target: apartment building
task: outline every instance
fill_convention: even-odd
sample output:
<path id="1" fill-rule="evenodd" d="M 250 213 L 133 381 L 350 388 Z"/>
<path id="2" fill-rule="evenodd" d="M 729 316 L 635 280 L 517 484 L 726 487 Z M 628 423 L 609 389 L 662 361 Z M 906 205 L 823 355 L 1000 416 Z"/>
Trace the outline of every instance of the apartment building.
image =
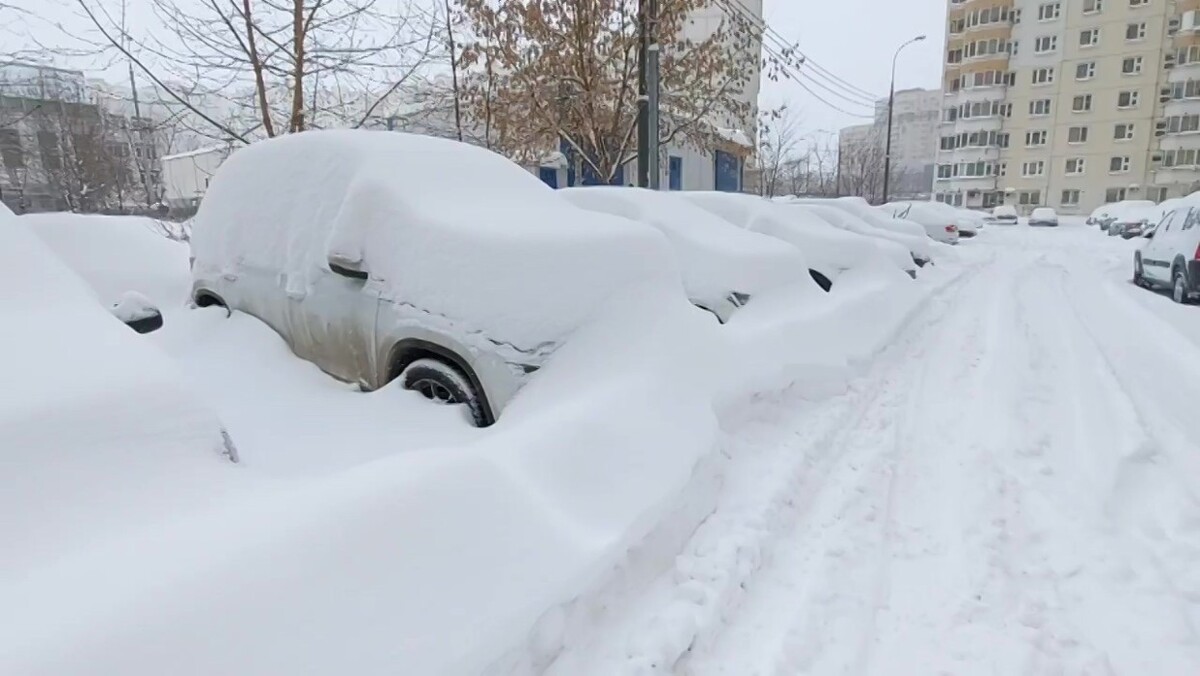
<path id="1" fill-rule="evenodd" d="M 925 198 L 930 194 L 934 174 L 943 97 L 940 90 L 912 88 L 895 92 L 893 111 L 892 150 L 890 193 L 895 198 Z M 855 191 L 866 189 L 873 193 L 864 197 L 875 199 L 881 198 L 884 149 L 886 144 L 889 98 L 876 100 L 874 120 L 871 124 L 851 126 L 839 130 L 839 155 L 844 161 L 842 167 L 852 173 L 878 173 L 878 177 L 864 176 L 843 176 L 845 189 Z"/>
<path id="2" fill-rule="evenodd" d="M 1159 173 L 1170 122 L 1164 122 L 1164 93 L 1177 61 L 1178 6 L 1190 0 L 949 0 L 947 46 L 935 195 L 938 200 L 971 207 L 990 207 L 1004 202 L 1026 210 L 1046 204 L 1067 213 L 1085 213 L 1102 204 L 1123 199 L 1161 199 L 1170 192 Z M 1178 107 L 1189 105 L 1181 95 Z"/>
<path id="3" fill-rule="evenodd" d="M 1182 196 L 1200 190 L 1200 0 L 1175 0 L 1174 15 L 1168 19 L 1169 46 L 1168 50 L 1166 82 L 1159 93 L 1162 104 L 1162 117 L 1155 126 L 1160 138 L 1155 185 L 1168 197 Z"/>

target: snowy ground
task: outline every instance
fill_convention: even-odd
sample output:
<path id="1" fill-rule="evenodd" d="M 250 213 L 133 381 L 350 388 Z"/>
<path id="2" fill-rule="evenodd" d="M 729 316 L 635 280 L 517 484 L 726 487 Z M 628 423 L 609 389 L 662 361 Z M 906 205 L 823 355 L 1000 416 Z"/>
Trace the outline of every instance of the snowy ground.
<path id="1" fill-rule="evenodd" d="M 210 496 L 181 508 L 161 496 L 175 485 L 138 486 L 146 515 L 120 531 L 94 532 L 70 554 L 34 561 L 0 583 L 0 672 L 74 674 L 346 673 L 759 674 L 1200 674 L 1200 505 L 1200 311 L 1128 284 L 1133 243 L 1107 237 L 1078 224 L 1055 230 L 992 227 L 953 251 L 939 249 L 941 264 L 915 281 L 849 274 L 829 298 L 761 298 L 721 328 L 704 317 L 663 315 L 651 298 L 577 338 L 494 429 L 475 430 L 458 410 L 436 408 L 397 387 L 361 394 L 294 358 L 275 334 L 248 316 L 185 309 L 187 248 L 134 239 L 110 252 L 112 237 L 66 251 L 78 239 L 67 230 L 53 244 L 104 299 L 134 287 L 163 308 L 167 327 L 148 338 L 178 363 L 185 384 L 214 409 L 239 446 L 240 466 L 215 465 L 190 482 Z M 147 274 L 123 276 L 135 247 Z"/>
<path id="2" fill-rule="evenodd" d="M 634 600 L 610 612 L 557 661 L 555 673 L 798 674 L 1200 674 L 1200 503 L 1200 308 L 1183 307 L 1128 283 L 1133 242 L 1114 240 L 1082 226 L 1037 231 L 1023 227 L 990 229 L 965 246 L 982 255 L 961 279 L 934 296 L 881 357 L 844 395 L 813 402 L 795 391 L 762 402 L 753 415 L 726 428 L 733 462 L 717 509 L 691 539 L 671 571 Z"/>

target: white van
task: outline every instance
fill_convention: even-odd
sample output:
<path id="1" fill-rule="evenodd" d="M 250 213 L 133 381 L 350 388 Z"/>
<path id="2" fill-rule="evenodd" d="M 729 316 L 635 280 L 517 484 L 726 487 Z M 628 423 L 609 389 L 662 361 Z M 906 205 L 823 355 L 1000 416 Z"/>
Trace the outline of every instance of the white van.
<path id="1" fill-rule="evenodd" d="M 1194 301 L 1200 294 L 1200 207 L 1195 202 L 1178 206 L 1164 217 L 1156 229 L 1145 235 L 1146 242 L 1134 255 L 1134 267 L 1133 280 L 1136 284 L 1149 288 L 1168 289 L 1177 303 L 1185 304 Z"/>

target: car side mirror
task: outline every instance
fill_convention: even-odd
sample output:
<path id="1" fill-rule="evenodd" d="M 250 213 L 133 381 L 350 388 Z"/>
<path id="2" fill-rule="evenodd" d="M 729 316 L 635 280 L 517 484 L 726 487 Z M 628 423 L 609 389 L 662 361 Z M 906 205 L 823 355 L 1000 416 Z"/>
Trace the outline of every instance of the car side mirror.
<path id="1" fill-rule="evenodd" d="M 139 293 L 130 291 L 125 293 L 118 302 L 110 308 L 111 313 L 119 320 L 140 334 L 147 334 L 162 328 L 163 324 L 163 318 L 160 310 L 148 299 Z"/>
<path id="2" fill-rule="evenodd" d="M 1151 231 L 1144 234 L 1144 238 L 1149 239 L 1153 239 L 1155 235 L 1155 231 Z"/>
<path id="3" fill-rule="evenodd" d="M 352 279 L 359 280 L 367 280 L 369 276 L 362 261 L 350 261 L 333 253 L 330 255 L 328 263 L 331 271 L 341 276 Z"/>

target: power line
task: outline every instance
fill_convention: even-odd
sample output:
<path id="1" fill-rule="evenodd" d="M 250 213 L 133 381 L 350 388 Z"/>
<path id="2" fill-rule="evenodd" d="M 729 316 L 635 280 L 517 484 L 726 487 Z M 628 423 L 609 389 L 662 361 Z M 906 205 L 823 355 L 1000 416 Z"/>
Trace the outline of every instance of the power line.
<path id="1" fill-rule="evenodd" d="M 837 104 L 831 102 L 810 88 L 805 82 L 804 76 L 795 70 L 800 67 L 792 65 L 792 58 L 786 53 L 792 50 L 791 46 L 784 44 L 777 36 L 771 40 L 777 44 L 778 49 L 767 42 L 763 42 L 762 47 L 767 54 L 775 59 L 781 69 L 797 81 L 799 86 L 819 101 L 832 109 L 849 116 L 864 119 L 874 119 L 874 99 L 868 103 L 852 98 L 815 78 L 807 79 L 812 84 L 856 106 L 872 107 L 872 113 L 868 115 L 849 111 Z M 726 11 L 739 15 L 746 20 L 757 22 L 757 18 L 747 14 L 749 10 L 738 0 L 717 0 L 717 4 L 722 5 Z M 741 12 L 727 3 L 736 2 L 741 8 Z M 765 29 L 765 23 L 759 23 L 755 26 L 761 30 Z"/>
<path id="2" fill-rule="evenodd" d="M 764 37 L 770 39 L 783 53 L 771 53 L 778 59 L 790 66 L 788 53 L 793 51 L 801 57 L 803 64 L 811 67 L 812 83 L 852 103 L 873 105 L 880 97 L 852 84 L 841 78 L 809 57 L 798 49 L 794 48 L 783 36 L 767 24 L 765 20 L 757 16 L 740 0 L 718 0 L 727 10 L 749 22 L 762 33 Z M 770 54 L 771 46 L 764 40 L 763 46 Z M 847 93 L 838 92 L 832 87 L 838 87 Z M 736 9 L 728 3 L 736 5 Z"/>

